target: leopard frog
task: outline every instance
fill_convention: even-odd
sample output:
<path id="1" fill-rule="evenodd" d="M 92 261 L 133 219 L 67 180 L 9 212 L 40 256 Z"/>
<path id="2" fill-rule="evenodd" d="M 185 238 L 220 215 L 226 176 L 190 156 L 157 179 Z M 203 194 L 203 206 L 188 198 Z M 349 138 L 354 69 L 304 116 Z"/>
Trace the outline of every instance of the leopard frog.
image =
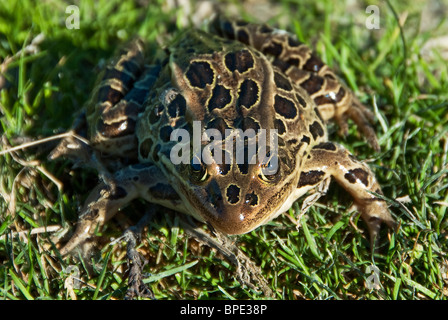
<path id="1" fill-rule="evenodd" d="M 327 66 L 306 46 L 289 33 L 262 25 L 216 18 L 210 25 L 209 32 L 198 30 L 185 31 L 166 47 L 164 56 L 155 65 L 145 54 L 143 41 L 134 41 L 110 63 L 100 78 L 87 106 L 86 119 L 91 149 L 98 154 L 97 161 L 117 160 L 114 165 L 103 171 L 106 178 L 91 192 L 82 210 L 75 233 L 60 253 L 65 254 L 90 237 L 98 226 L 102 225 L 131 200 L 138 198 L 193 216 L 225 234 L 241 234 L 246 233 L 268 222 L 290 208 L 294 201 L 332 178 L 351 195 L 373 238 L 377 235 L 382 221 L 393 228 L 394 222 L 384 201 L 374 194 L 381 194 L 381 188 L 367 165 L 359 161 L 342 146 L 328 140 L 326 121 L 335 120 L 344 134 L 347 130 L 347 119 L 351 118 L 375 150 L 379 147 L 371 124 L 372 115 L 338 79 L 332 70 Z M 229 161 L 206 163 L 200 159 L 196 162 L 192 152 L 188 162 L 174 164 L 170 153 L 180 140 L 172 138 L 176 128 L 194 134 L 194 123 L 199 123 L 201 136 L 207 129 L 214 129 L 224 137 L 214 142 L 224 144 L 228 129 L 254 130 L 257 136 L 262 129 L 274 129 L 278 162 L 275 172 L 269 175 L 264 173 L 270 162 L 260 160 L 237 162 L 234 157 Z M 223 147 L 223 152 L 235 155 L 236 150 L 229 152 Z M 206 143 L 201 141 L 201 151 Z"/>

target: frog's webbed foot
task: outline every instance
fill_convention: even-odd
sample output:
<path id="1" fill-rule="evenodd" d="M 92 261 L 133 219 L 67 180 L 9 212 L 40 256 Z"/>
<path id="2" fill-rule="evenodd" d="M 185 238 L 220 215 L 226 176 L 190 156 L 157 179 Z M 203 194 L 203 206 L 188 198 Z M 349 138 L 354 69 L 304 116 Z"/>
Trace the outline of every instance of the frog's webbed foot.
<path id="1" fill-rule="evenodd" d="M 365 222 L 369 230 L 371 243 L 373 248 L 375 240 L 378 236 L 382 223 L 386 224 L 395 231 L 396 227 L 396 223 L 389 212 L 386 201 L 374 195 L 376 194 L 381 195 L 382 191 L 375 177 L 366 164 L 359 161 L 344 148 L 337 144 L 329 142 L 325 142 L 314 147 L 311 151 L 309 157 L 305 163 L 298 184 L 298 188 L 311 188 L 318 185 L 328 177 L 334 178 L 338 184 L 352 196 L 362 218 Z"/>

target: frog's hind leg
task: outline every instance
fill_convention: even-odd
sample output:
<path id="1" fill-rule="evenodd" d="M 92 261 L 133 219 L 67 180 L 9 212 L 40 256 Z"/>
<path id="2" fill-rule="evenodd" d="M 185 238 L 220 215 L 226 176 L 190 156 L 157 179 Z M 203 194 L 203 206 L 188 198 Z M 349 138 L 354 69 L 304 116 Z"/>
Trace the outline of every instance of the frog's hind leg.
<path id="1" fill-rule="evenodd" d="M 131 42 L 120 51 L 122 52 L 112 59 L 98 76 L 95 87 L 90 98 L 75 121 L 70 131 L 75 135 L 64 139 L 53 151 L 50 155 L 50 160 L 63 156 L 74 158 L 94 167 L 97 159 L 92 159 L 96 150 L 103 154 L 128 158 L 137 158 L 137 139 L 135 133 L 135 129 L 138 115 L 141 111 L 151 89 L 156 81 L 161 68 L 157 65 L 145 65 L 145 51 L 142 41 L 137 39 Z M 87 143 L 80 141 L 76 136 L 90 139 Z"/>
<path id="2" fill-rule="evenodd" d="M 305 162 L 298 183 L 298 188 L 308 188 L 319 185 L 326 179 L 331 177 L 344 189 L 352 196 L 362 218 L 368 226 L 372 248 L 374 247 L 374 242 L 378 235 L 382 222 L 386 223 L 389 227 L 395 230 L 396 224 L 389 211 L 386 202 L 374 195 L 374 193 L 382 195 L 382 191 L 375 177 L 367 165 L 359 161 L 343 147 L 337 144 L 329 142 L 324 142 L 314 147 L 311 151 L 308 158 Z"/>
<path id="3" fill-rule="evenodd" d="M 121 55 L 111 61 L 102 75 L 100 75 L 90 100 L 87 105 L 87 115 L 91 145 L 96 149 L 108 154 L 120 156 L 137 158 L 137 140 L 135 132 L 138 115 L 142 110 L 161 69 L 160 65 L 146 65 L 142 41 L 135 40 L 129 44 Z"/>
<path id="4" fill-rule="evenodd" d="M 306 90 L 316 104 L 318 112 L 324 121 L 334 119 L 340 127 L 340 133 L 344 135 L 348 132 L 347 119 L 351 118 L 357 125 L 369 143 L 376 151 L 380 150 L 375 132 L 370 124 L 374 118 L 372 112 L 358 100 L 352 91 L 345 87 L 333 71 L 305 44 L 297 40 L 295 36 L 285 31 L 272 28 L 262 24 L 245 23 L 240 21 L 231 21 L 218 16 L 211 24 L 211 29 L 219 35 L 228 38 L 240 41 L 262 52 L 272 60 L 272 64 L 287 76 L 292 82 Z"/>

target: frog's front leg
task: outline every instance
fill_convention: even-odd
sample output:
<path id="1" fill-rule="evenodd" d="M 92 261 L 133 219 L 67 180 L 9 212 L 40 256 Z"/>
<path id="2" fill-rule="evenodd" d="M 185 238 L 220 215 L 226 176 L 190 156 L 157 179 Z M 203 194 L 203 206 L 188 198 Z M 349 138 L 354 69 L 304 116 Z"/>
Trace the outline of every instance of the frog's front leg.
<path id="1" fill-rule="evenodd" d="M 163 206 L 177 210 L 182 206 L 181 200 L 177 193 L 167 182 L 167 180 L 159 168 L 152 164 L 140 164 L 127 167 L 117 172 L 112 178 L 106 182 L 101 182 L 97 187 L 92 190 L 83 207 L 74 234 L 65 246 L 60 251 L 61 255 L 66 255 L 93 235 L 96 229 L 102 226 L 117 213 L 119 209 L 123 207 L 136 198 L 142 198 L 149 202 L 159 204 Z"/>
<path id="2" fill-rule="evenodd" d="M 319 185 L 324 179 L 331 177 L 354 198 L 354 201 L 363 219 L 367 225 L 369 230 L 371 243 L 373 245 L 378 234 L 382 223 L 386 223 L 390 228 L 395 229 L 396 224 L 389 211 L 386 202 L 370 192 L 382 194 L 381 189 L 375 177 L 367 165 L 359 161 L 343 147 L 337 144 L 329 142 L 325 142 L 313 147 L 308 158 L 305 160 L 298 184 L 298 188 L 305 188 Z"/>

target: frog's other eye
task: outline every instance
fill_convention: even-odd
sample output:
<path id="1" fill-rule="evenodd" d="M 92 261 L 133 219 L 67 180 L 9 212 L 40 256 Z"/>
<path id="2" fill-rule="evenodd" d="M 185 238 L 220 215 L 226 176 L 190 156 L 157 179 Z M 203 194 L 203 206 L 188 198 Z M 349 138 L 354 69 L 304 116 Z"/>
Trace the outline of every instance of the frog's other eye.
<path id="1" fill-rule="evenodd" d="M 259 178 L 263 181 L 269 183 L 274 183 L 278 181 L 280 177 L 280 166 L 279 168 L 280 163 L 277 156 L 275 155 L 271 156 L 270 152 L 268 152 L 265 159 L 267 159 L 260 166 Z"/>
<path id="2" fill-rule="evenodd" d="M 191 175 L 191 179 L 195 182 L 198 183 L 206 181 L 209 175 L 207 171 L 207 169 L 206 165 L 202 162 L 200 158 L 195 155 L 191 160 L 189 168 L 189 171 Z"/>

